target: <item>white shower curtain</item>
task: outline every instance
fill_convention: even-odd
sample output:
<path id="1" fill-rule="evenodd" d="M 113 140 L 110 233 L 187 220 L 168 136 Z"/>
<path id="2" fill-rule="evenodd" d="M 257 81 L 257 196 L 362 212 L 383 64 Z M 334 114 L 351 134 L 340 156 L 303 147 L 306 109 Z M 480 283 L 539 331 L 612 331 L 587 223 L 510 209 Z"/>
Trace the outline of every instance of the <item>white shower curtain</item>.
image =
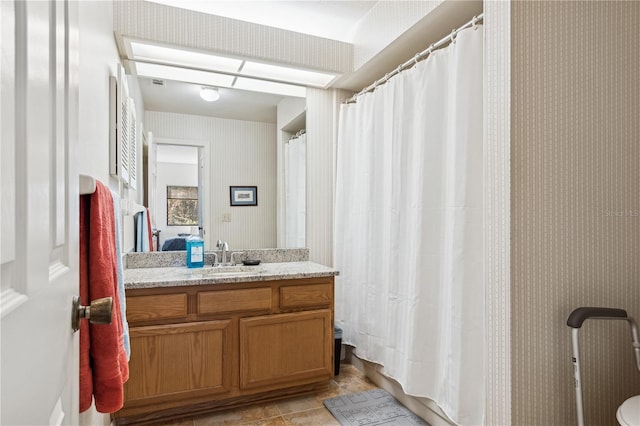
<path id="1" fill-rule="evenodd" d="M 397 380 L 407 394 L 431 398 L 457 424 L 482 425 L 484 417 L 485 350 L 484 337 L 482 120 L 483 31 L 480 27 L 459 32 L 454 44 L 433 53 L 429 58 L 395 77 L 372 93 L 361 96 L 355 104 L 343 105 L 340 111 L 338 142 L 334 248 L 334 265 L 341 273 L 336 279 L 336 322 L 343 327 L 343 342 L 356 346 L 356 355 L 382 365 L 385 374 Z"/>
<path id="2" fill-rule="evenodd" d="M 305 247 L 306 217 L 306 135 L 303 134 L 285 143 L 284 151 L 285 211 L 285 247 L 290 248 L 296 248 Z"/>

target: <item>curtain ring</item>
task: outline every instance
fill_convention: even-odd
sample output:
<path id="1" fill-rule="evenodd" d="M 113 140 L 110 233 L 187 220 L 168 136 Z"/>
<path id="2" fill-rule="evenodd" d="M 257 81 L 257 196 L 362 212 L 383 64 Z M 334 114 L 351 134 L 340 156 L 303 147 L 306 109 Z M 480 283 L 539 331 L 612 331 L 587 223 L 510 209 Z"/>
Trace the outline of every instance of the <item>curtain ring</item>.
<path id="1" fill-rule="evenodd" d="M 434 51 L 435 47 L 434 43 L 433 43 L 429 46 L 428 51 L 428 55 L 429 55 Z"/>
<path id="2" fill-rule="evenodd" d="M 450 37 L 451 43 L 452 44 L 456 43 L 455 42 L 455 40 L 456 30 L 454 30 L 456 29 L 452 30 Z"/>
<path id="3" fill-rule="evenodd" d="M 477 30 L 477 16 L 474 16 L 472 19 L 472 28 L 475 30 Z"/>
<path id="4" fill-rule="evenodd" d="M 420 53 L 417 53 L 414 57 L 414 65 L 417 65 L 420 58 Z"/>

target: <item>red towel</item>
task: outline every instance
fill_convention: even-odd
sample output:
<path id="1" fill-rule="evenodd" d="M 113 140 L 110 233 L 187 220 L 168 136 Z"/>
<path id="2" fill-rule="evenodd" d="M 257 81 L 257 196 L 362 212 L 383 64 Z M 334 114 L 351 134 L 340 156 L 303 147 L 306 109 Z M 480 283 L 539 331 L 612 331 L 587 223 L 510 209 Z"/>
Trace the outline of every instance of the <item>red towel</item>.
<path id="1" fill-rule="evenodd" d="M 154 251 L 153 244 L 153 236 L 150 217 L 150 212 L 148 208 L 146 208 L 147 218 L 147 231 L 148 229 L 147 235 L 149 242 L 149 251 Z"/>
<path id="2" fill-rule="evenodd" d="M 80 297 L 83 304 L 89 304 L 89 301 L 105 297 L 112 297 L 113 302 L 112 321 L 109 325 L 82 324 L 80 330 L 80 412 L 88 409 L 94 395 L 97 412 L 112 413 L 122 408 L 124 400 L 123 384 L 128 380 L 128 365 L 123 342 L 123 333 L 118 292 L 117 267 L 113 202 L 111 192 L 100 182 L 96 182 L 96 191 L 92 195 L 82 197 L 80 212 Z"/>
<path id="3" fill-rule="evenodd" d="M 81 305 L 86 306 L 89 304 L 88 272 L 89 220 L 90 196 L 81 196 L 79 210 L 80 214 L 79 237 L 80 242 L 79 247 L 79 267 L 80 301 Z M 80 385 L 80 413 L 86 410 L 91 406 L 93 390 L 93 386 L 89 353 L 90 342 L 89 331 L 89 323 L 85 320 L 80 321 L 80 375 L 79 379 Z"/>

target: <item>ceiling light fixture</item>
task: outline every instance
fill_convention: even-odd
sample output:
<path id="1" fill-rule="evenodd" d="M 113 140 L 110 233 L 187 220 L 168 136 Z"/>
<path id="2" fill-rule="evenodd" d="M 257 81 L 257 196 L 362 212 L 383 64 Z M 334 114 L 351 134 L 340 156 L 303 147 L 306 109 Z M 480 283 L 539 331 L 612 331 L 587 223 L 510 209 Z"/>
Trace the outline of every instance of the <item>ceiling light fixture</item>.
<path id="1" fill-rule="evenodd" d="M 204 100 L 208 102 L 213 102 L 218 100 L 220 96 L 217 88 L 207 87 L 202 87 L 200 93 L 200 97 Z"/>

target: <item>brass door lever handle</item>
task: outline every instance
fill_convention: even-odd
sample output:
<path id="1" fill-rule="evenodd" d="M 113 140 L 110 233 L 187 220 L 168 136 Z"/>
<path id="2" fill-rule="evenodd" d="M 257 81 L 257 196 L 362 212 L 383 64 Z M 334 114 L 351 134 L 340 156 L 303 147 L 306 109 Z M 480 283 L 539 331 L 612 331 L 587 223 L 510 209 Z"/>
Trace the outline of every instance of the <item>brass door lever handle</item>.
<path id="1" fill-rule="evenodd" d="M 71 325 L 74 332 L 78 330 L 81 319 L 88 319 L 93 324 L 110 324 L 112 319 L 113 300 L 112 297 L 101 298 L 91 301 L 89 306 L 80 305 L 80 300 L 78 296 L 74 296 L 72 306 L 72 318 Z"/>

